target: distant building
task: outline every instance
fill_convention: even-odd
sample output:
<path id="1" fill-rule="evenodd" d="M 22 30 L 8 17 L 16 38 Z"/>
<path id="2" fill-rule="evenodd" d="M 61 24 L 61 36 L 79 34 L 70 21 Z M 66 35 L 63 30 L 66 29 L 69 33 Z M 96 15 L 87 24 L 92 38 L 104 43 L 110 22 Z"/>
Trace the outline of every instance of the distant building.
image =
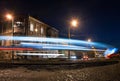
<path id="1" fill-rule="evenodd" d="M 31 16 L 27 15 L 18 15 L 14 17 L 13 25 L 12 26 L 12 21 L 9 21 L 5 20 L 0 23 L 1 28 L 0 31 L 0 35 L 9 36 L 28 36 L 43 37 L 58 37 L 58 35 L 59 31 L 56 29 L 46 24 Z M 16 45 L 20 43 L 18 41 L 14 41 L 14 43 L 11 41 L 7 41 L 3 40 L 0 42 L 1 46 L 7 46 Z M 10 52 L 6 51 L 6 56 L 7 58 L 11 58 Z M 59 51 L 56 50 L 52 51 L 48 51 L 54 53 L 55 51 L 55 53 Z"/>

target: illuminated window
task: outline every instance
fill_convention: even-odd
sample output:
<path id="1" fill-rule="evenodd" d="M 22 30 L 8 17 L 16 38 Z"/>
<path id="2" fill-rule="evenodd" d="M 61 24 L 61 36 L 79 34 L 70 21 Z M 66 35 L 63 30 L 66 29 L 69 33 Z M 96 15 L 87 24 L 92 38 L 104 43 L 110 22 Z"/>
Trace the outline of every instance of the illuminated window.
<path id="1" fill-rule="evenodd" d="M 30 31 L 34 31 L 34 24 L 32 23 L 30 23 Z"/>
<path id="2" fill-rule="evenodd" d="M 45 33 L 44 32 L 44 30 L 42 26 L 41 28 L 41 34 Z"/>
<path id="3" fill-rule="evenodd" d="M 19 27 L 24 26 L 23 22 L 17 21 L 14 23 L 14 27 Z"/>
<path id="4" fill-rule="evenodd" d="M 15 23 L 19 25 L 23 23 L 19 21 L 17 21 L 17 22 Z"/>

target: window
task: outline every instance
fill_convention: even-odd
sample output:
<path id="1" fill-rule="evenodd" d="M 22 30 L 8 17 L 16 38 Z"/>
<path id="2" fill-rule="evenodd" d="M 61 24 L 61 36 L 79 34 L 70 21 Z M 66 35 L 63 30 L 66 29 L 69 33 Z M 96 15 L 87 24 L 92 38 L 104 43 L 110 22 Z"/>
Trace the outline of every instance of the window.
<path id="1" fill-rule="evenodd" d="M 41 28 L 41 34 L 45 33 L 44 32 L 44 30 L 42 26 Z"/>
<path id="2" fill-rule="evenodd" d="M 32 23 L 30 23 L 30 31 L 34 31 L 34 24 Z"/>
<path id="3" fill-rule="evenodd" d="M 20 27 L 24 26 L 24 23 L 21 21 L 17 21 L 14 23 L 14 27 Z"/>

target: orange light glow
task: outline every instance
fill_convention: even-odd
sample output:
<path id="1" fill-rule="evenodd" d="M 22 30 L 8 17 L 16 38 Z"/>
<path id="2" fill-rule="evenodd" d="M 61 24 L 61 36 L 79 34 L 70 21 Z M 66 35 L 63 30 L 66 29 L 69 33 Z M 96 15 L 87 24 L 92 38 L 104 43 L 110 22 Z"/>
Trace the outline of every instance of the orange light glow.
<path id="1" fill-rule="evenodd" d="M 14 17 L 10 14 L 7 14 L 6 17 L 7 19 L 12 20 L 13 18 Z"/>
<path id="2" fill-rule="evenodd" d="M 78 25 L 78 21 L 74 19 L 74 20 L 71 21 L 71 25 L 74 27 L 77 27 Z"/>

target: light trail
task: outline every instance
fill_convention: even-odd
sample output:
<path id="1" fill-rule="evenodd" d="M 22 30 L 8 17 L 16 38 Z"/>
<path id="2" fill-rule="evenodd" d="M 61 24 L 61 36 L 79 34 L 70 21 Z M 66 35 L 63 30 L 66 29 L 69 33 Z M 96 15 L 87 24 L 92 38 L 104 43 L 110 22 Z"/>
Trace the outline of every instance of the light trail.
<path id="1" fill-rule="evenodd" d="M 33 50 L 33 48 L 24 48 L 12 47 L 0 47 L 0 50 Z"/>
<path id="2" fill-rule="evenodd" d="M 60 48 L 62 47 L 54 47 L 50 46 L 52 47 L 49 46 L 47 47 L 43 47 L 43 49 L 47 49 L 60 50 L 77 50 L 81 51 L 79 50 L 84 51 L 93 51 L 93 49 L 83 48 L 74 48 L 64 47 Z M 96 51 L 104 51 L 106 50 L 96 49 Z M 37 48 L 39 49 L 39 47 L 34 47 Z"/>
<path id="3" fill-rule="evenodd" d="M 59 38 L 48 38 L 34 37 L 27 37 L 17 36 L 11 37 L 13 36 L 0 36 L 0 40 L 12 40 L 21 41 L 34 42 L 40 42 L 53 43 L 62 43 L 60 44 L 64 43 L 74 45 L 83 45 L 84 46 L 88 45 L 89 46 L 93 46 L 99 48 L 108 48 L 112 47 L 112 46 L 105 44 L 95 42 L 91 42 L 80 40 L 67 39 Z"/>
<path id="4" fill-rule="evenodd" d="M 85 48 L 87 47 L 80 46 L 70 45 L 66 44 L 68 45 L 56 44 L 49 44 L 37 43 L 33 43 L 21 42 L 20 44 L 24 46 L 24 45 L 27 46 L 52 46 L 59 47 L 57 46 L 62 47 L 74 47 Z"/>
<path id="5" fill-rule="evenodd" d="M 33 43 L 28 43 L 22 42 L 21 45 L 25 47 L 30 47 L 38 49 L 45 49 L 58 50 L 83 50 L 90 51 L 94 49 L 90 49 L 85 47 L 78 46 L 68 45 L 54 44 L 47 44 Z M 96 49 L 96 51 L 104 51 L 106 50 Z"/>
<path id="6" fill-rule="evenodd" d="M 49 56 L 58 56 L 62 55 L 62 56 L 66 54 L 50 54 L 46 53 L 48 54 L 42 53 L 15 53 L 18 55 L 31 55 L 36 56 L 34 55 L 44 56 L 48 55 Z"/>
<path id="7" fill-rule="evenodd" d="M 107 49 L 104 53 L 104 57 L 107 57 L 117 52 L 118 50 L 118 48 L 111 48 Z"/>
<path id="8" fill-rule="evenodd" d="M 76 50 L 89 51 L 93 51 L 92 47 L 93 45 L 96 49 L 96 51 L 105 51 L 107 50 L 104 50 L 102 49 L 114 48 L 113 46 L 101 43 L 95 42 L 91 42 L 80 40 L 71 39 L 55 38 L 51 38 L 37 37 L 33 37 L 17 36 L 0 36 L 0 40 L 8 40 L 12 41 L 10 40 L 18 41 L 21 43 L 17 46 L 0 47 L 0 50 Z M 107 52 L 105 52 L 104 56 L 108 55 L 106 54 L 110 54 L 114 53 L 115 49 L 113 49 L 109 51 L 108 49 Z M 28 53 L 31 55 L 38 55 L 37 53 Z M 19 54 L 26 55 L 26 53 L 17 53 Z M 43 55 L 44 54 L 40 54 L 39 52 L 39 55 Z"/>

